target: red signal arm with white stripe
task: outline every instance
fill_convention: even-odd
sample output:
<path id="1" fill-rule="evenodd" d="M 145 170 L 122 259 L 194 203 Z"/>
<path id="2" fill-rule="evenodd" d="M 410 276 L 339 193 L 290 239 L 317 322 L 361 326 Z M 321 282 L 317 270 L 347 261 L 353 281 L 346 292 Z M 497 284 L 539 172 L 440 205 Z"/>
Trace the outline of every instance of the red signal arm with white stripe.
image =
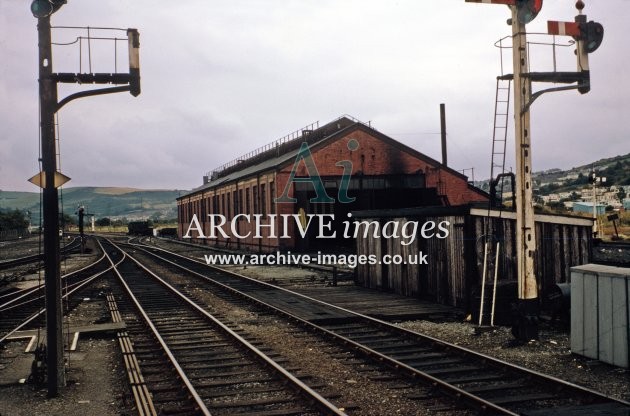
<path id="1" fill-rule="evenodd" d="M 494 4 L 515 5 L 516 0 L 465 0 L 465 2 L 481 3 L 492 4 Z"/>
<path id="2" fill-rule="evenodd" d="M 548 21 L 548 34 L 559 35 L 563 35 L 577 37 L 581 36 L 581 32 L 579 23 L 573 22 Z"/>

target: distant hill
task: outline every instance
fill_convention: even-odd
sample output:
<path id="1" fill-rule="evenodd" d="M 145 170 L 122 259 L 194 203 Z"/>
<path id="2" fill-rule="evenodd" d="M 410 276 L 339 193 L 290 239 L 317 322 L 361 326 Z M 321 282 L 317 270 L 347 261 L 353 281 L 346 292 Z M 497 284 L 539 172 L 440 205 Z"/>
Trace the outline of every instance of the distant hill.
<path id="1" fill-rule="evenodd" d="M 542 194 L 546 194 L 550 191 L 569 191 L 587 184 L 590 172 L 594 170 L 598 177 L 607 178 L 601 186 L 626 186 L 630 185 L 630 154 L 598 160 L 592 163 L 572 168 L 567 170 L 553 169 L 541 172 L 536 172 L 532 175 L 535 183 Z"/>
<path id="2" fill-rule="evenodd" d="M 564 170 L 556 168 L 531 173 L 534 183 L 534 191 L 540 195 L 546 195 L 553 192 L 571 191 L 581 187 L 588 183 L 588 175 L 593 169 L 597 176 L 606 178 L 605 186 L 630 186 L 630 153 L 625 155 L 616 156 L 599 160 L 591 163 Z M 489 189 L 488 180 L 476 181 L 475 185 L 485 190 Z"/>
<path id="3" fill-rule="evenodd" d="M 147 190 L 128 188 L 104 187 L 77 187 L 73 188 L 63 188 L 59 193 L 60 200 L 65 214 L 74 216 L 78 206 L 83 205 L 88 213 L 95 214 L 97 219 L 107 217 L 113 219 L 125 217 L 130 220 L 151 218 L 156 219 L 167 219 L 176 218 L 177 214 L 176 207 L 176 198 L 182 193 L 188 191 L 172 190 Z M 17 209 L 30 211 L 32 222 L 37 224 L 40 213 L 40 194 L 31 192 L 0 191 L 0 210 Z"/>

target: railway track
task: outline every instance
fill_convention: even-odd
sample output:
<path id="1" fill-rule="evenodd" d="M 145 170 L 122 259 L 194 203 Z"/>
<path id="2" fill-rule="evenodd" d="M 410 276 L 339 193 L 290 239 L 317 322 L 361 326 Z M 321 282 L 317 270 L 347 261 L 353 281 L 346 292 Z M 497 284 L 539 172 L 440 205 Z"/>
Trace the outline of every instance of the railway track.
<path id="1" fill-rule="evenodd" d="M 19 266 L 33 263 L 37 263 L 43 260 L 44 256 L 43 254 L 36 254 L 34 255 L 26 256 L 18 258 L 0 261 L 0 270 L 4 270 Z M 74 237 L 69 243 L 61 247 L 60 252 L 61 255 L 65 255 L 81 247 L 81 242 L 79 237 Z"/>
<path id="2" fill-rule="evenodd" d="M 593 263 L 621 267 L 627 267 L 630 263 L 630 243 L 626 242 L 600 242 L 593 246 L 592 259 Z"/>
<path id="3" fill-rule="evenodd" d="M 36 287 L 4 293 L 0 298 L 0 344 L 17 331 L 41 324 L 45 316 L 44 302 L 45 294 L 45 288 L 43 284 Z M 72 297 L 76 292 L 82 289 L 107 272 L 112 267 L 104 254 L 96 262 L 81 269 L 62 276 L 63 299 L 69 300 L 68 310 L 73 309 L 78 304 L 79 300 Z"/>
<path id="4" fill-rule="evenodd" d="M 142 364 L 142 377 L 153 397 L 152 402 L 159 414 L 215 414 L 288 415 L 345 414 L 327 400 L 266 354 L 263 347 L 256 346 L 190 300 L 183 294 L 129 255 L 118 254 L 123 260 L 116 266 L 116 272 L 126 295 L 118 294 L 117 301 L 133 343 L 134 354 Z M 109 245 L 106 251 L 111 252 L 115 245 Z"/>
<path id="5" fill-rule="evenodd" d="M 396 370 L 407 379 L 420 380 L 457 400 L 468 407 L 479 411 L 499 414 L 558 415 L 573 415 L 578 411 L 587 411 L 589 415 L 601 412 L 611 415 L 627 415 L 630 411 L 630 403 L 612 399 L 596 391 L 588 389 L 496 359 L 362 315 L 277 287 L 212 267 L 192 259 L 151 247 L 134 246 L 136 250 L 142 250 L 175 271 L 197 276 L 200 280 L 199 286 L 217 293 L 219 289 L 226 299 L 242 304 L 254 302 L 260 307 L 267 308 L 319 333 L 353 351 Z"/>

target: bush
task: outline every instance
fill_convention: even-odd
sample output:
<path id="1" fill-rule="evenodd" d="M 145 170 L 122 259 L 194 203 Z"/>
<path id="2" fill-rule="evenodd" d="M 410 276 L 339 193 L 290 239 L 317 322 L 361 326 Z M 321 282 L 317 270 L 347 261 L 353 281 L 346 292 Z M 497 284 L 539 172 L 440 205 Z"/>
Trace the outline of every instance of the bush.
<path id="1" fill-rule="evenodd" d="M 28 229 L 29 223 L 24 214 L 24 213 L 19 210 L 15 209 L 16 210 L 5 212 L 0 212 L 0 230 L 24 230 Z"/>
<path id="2" fill-rule="evenodd" d="M 95 224 L 98 226 L 111 226 L 112 224 L 112 222 L 110 218 L 106 217 L 102 218 L 101 218 L 95 221 Z"/>

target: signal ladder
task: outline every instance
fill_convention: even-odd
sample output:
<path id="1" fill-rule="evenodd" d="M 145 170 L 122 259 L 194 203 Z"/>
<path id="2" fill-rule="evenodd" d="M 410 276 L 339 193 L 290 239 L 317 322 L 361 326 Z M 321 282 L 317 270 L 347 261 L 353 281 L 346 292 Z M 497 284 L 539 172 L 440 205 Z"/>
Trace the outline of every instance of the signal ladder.
<path id="1" fill-rule="evenodd" d="M 508 125 L 508 121 L 512 74 L 497 76 L 494 118 L 490 177 L 491 185 L 498 173 L 504 174 L 505 170 L 505 165 Z M 499 201 L 502 201 L 503 195 L 503 186 L 504 182 L 502 177 L 500 181 L 500 193 L 498 191 Z"/>
<path id="2" fill-rule="evenodd" d="M 494 317 L 496 301 L 497 279 L 501 261 L 500 254 L 500 242 L 495 235 L 490 213 L 493 205 L 498 202 L 502 205 L 503 198 L 504 178 L 503 174 L 498 178 L 499 183 L 493 184 L 498 173 L 505 174 L 505 165 L 510 98 L 512 74 L 497 76 L 493 130 L 490 179 L 490 200 L 488 206 L 488 213 L 485 223 L 485 231 L 483 237 L 484 246 L 483 265 L 483 270 L 481 278 L 481 288 L 478 326 L 482 327 L 483 322 L 489 318 L 490 326 L 494 326 Z M 491 282 L 493 279 L 492 291 L 486 293 L 486 274 L 490 274 Z M 484 311 L 484 304 L 490 304 L 490 313 Z M 496 192 L 491 191 L 494 187 Z"/>

